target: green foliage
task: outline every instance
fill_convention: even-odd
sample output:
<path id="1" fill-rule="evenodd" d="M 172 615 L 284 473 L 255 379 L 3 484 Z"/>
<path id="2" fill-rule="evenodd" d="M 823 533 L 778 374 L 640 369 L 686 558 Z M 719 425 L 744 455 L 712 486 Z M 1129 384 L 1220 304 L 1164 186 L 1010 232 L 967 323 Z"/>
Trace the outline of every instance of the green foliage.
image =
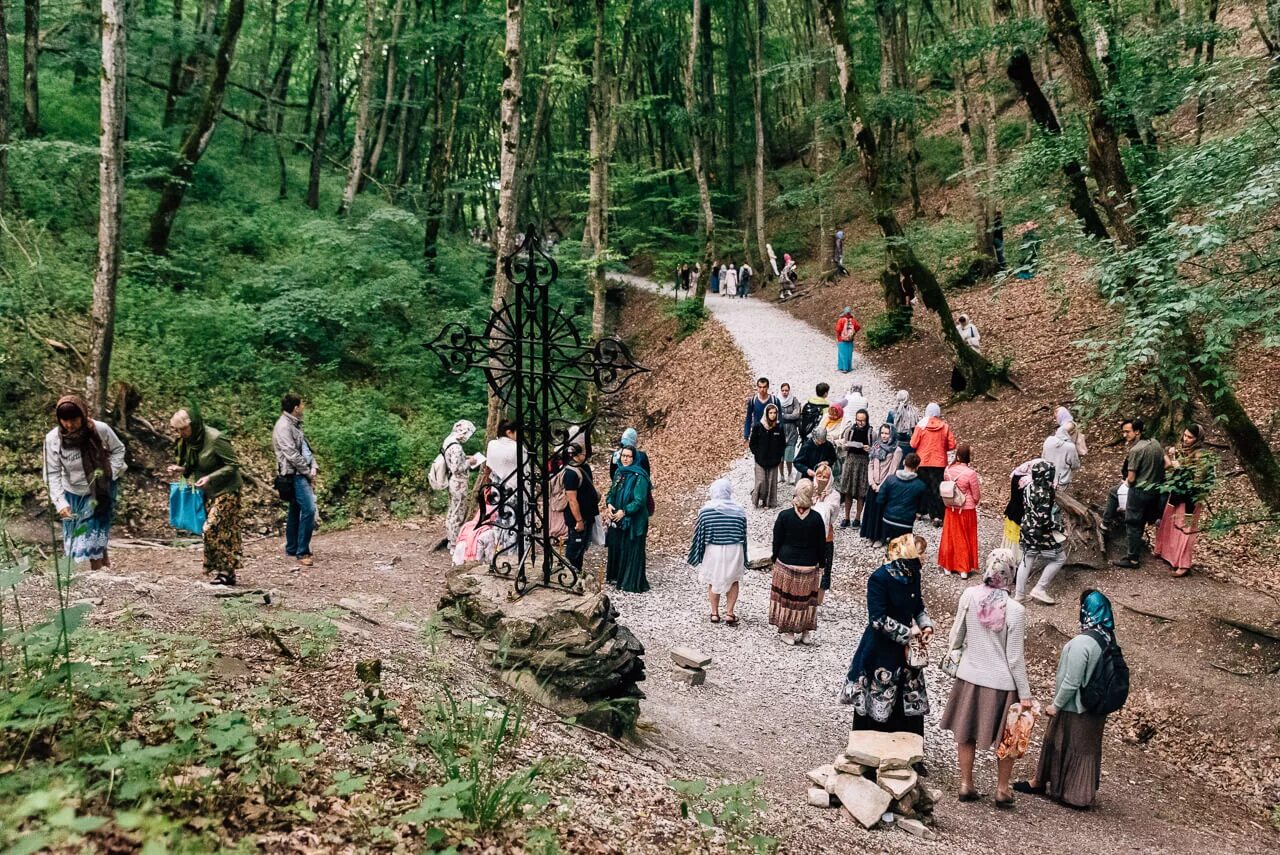
<path id="1" fill-rule="evenodd" d="M 738 784 L 724 784 L 714 788 L 704 781 L 693 780 L 689 781 L 669 780 L 667 785 L 682 796 L 681 813 L 683 817 L 694 816 L 708 835 L 718 829 L 724 834 L 726 848 L 731 852 L 745 851 L 765 855 L 776 852 L 778 848 L 778 841 L 757 832 L 760 814 L 769 805 L 758 793 L 760 778 L 753 778 Z"/>
<path id="2" fill-rule="evenodd" d="M 868 325 L 865 331 L 865 342 L 868 350 L 876 350 L 905 340 L 912 335 L 912 312 L 910 306 L 904 306 L 880 313 Z"/>
<path id="3" fill-rule="evenodd" d="M 664 313 L 668 316 L 676 319 L 678 327 L 677 338 L 684 339 L 696 332 L 710 316 L 710 312 L 703 303 L 695 299 L 684 299 L 670 303 L 664 309 Z"/>

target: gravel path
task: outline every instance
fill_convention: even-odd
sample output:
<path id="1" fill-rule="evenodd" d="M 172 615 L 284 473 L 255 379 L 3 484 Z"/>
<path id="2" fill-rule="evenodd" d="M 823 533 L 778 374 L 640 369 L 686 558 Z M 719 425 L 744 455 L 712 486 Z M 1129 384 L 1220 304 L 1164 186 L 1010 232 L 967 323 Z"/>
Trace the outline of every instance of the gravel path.
<path id="1" fill-rule="evenodd" d="M 832 586 L 821 609 L 814 645 L 793 647 L 783 644 L 768 622 L 769 572 L 747 571 L 737 611 L 742 623 L 736 628 L 709 624 L 704 589 L 680 555 L 650 555 L 648 574 L 653 589 L 644 595 L 615 593 L 622 621 L 643 641 L 649 654 L 644 717 L 658 732 L 654 740 L 730 779 L 762 776 L 790 852 L 833 852 L 865 834 L 841 812 L 809 808 L 804 804 L 805 771 L 829 761 L 845 743 L 852 713 L 835 698 L 866 622 L 865 587 L 867 577 L 883 560 L 883 551 L 872 547 L 852 530 L 838 530 Z M 938 808 L 938 829 L 949 849 L 971 852 L 1058 849 L 1066 835 L 1097 853 L 1120 851 L 1180 852 L 1196 850 L 1207 852 L 1250 851 L 1249 837 L 1229 843 L 1182 824 L 1148 785 L 1168 784 L 1179 791 L 1166 770 L 1122 769 L 1110 764 L 1099 798 L 1101 810 L 1081 815 L 1030 797 L 1019 800 L 1018 822 L 1002 821 L 990 804 L 960 805 L 947 796 Z M 843 396 L 853 378 L 862 384 L 874 425 L 882 420 L 896 388 L 884 374 L 855 354 L 853 375 L 837 373 L 834 335 L 819 331 L 766 301 L 707 296 L 707 305 L 738 342 L 753 376 L 767 376 L 775 387 L 787 380 L 798 397 L 808 398 L 817 382 L 830 382 L 834 399 Z M 934 785 L 954 794 L 954 743 L 936 727 L 950 689 L 950 679 L 933 667 L 929 669 L 931 710 L 925 738 Z M 692 645 L 713 658 L 704 687 L 688 688 L 670 679 L 668 650 L 678 644 Z M 936 619 L 948 619 L 965 582 L 927 578 L 926 600 Z M 729 469 L 737 500 L 747 505 L 754 471 L 744 445 L 744 456 Z M 874 832 L 863 841 L 881 851 L 925 845 L 900 833 Z M 749 538 L 767 545 L 776 511 L 748 511 Z M 1000 543 L 1000 521 L 988 515 L 979 519 L 982 555 Z M 990 755 L 980 759 L 978 783 L 985 793 L 995 789 Z M 939 531 L 923 524 L 917 528 L 930 541 L 930 555 L 936 554 Z M 653 289 L 653 284 L 636 276 L 615 276 L 628 284 Z M 751 391 L 726 390 L 734 408 Z M 785 506 L 791 488 L 780 486 L 780 505 Z M 1030 772 L 1031 756 L 1018 767 L 1023 776 Z M 1135 786 L 1125 787 L 1117 778 L 1123 775 Z M 929 562 L 925 574 L 941 573 Z"/>

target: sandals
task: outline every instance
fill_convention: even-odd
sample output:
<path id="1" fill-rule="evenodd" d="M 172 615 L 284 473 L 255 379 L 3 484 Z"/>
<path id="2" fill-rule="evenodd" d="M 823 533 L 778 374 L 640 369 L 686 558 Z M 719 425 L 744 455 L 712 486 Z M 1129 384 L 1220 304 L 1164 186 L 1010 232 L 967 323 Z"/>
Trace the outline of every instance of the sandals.
<path id="1" fill-rule="evenodd" d="M 1018 781 L 1013 783 L 1011 789 L 1016 792 L 1032 795 L 1043 796 L 1047 794 L 1047 788 L 1045 784 L 1041 784 L 1038 786 L 1033 786 L 1027 781 Z"/>
<path id="2" fill-rule="evenodd" d="M 1011 796 L 1003 800 L 998 796 L 995 797 L 994 802 L 996 808 L 1006 810 L 1014 808 L 1015 804 L 1015 799 Z"/>
<path id="3" fill-rule="evenodd" d="M 983 795 L 976 790 L 967 792 L 961 791 L 958 796 L 958 802 L 976 802 L 982 799 Z"/>
<path id="4" fill-rule="evenodd" d="M 740 622 L 738 617 L 732 614 L 728 614 L 724 620 L 725 624 L 728 626 L 737 626 Z"/>
<path id="5" fill-rule="evenodd" d="M 721 623 L 721 617 L 717 614 L 711 614 L 710 617 L 710 622 L 713 624 L 717 624 Z"/>

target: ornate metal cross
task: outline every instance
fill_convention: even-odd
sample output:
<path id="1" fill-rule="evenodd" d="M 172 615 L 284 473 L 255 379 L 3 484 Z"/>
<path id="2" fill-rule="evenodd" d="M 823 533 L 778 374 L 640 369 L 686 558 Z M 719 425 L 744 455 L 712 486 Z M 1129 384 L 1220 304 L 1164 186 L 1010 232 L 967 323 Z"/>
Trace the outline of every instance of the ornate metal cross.
<path id="1" fill-rule="evenodd" d="M 474 333 L 461 323 L 449 323 L 428 346 L 440 359 L 445 372 L 458 376 L 474 368 L 483 368 L 488 385 L 518 425 L 517 469 L 506 481 L 491 486 L 497 498 L 493 527 L 498 536 L 490 571 L 512 579 L 517 594 L 524 594 L 532 583 L 582 592 L 582 574 L 564 558 L 551 534 L 551 491 L 554 463 L 573 441 L 588 445 L 592 423 L 571 418 L 580 407 L 585 383 L 605 393 L 616 392 L 645 368 L 638 366 L 624 342 L 610 336 L 585 345 L 571 317 L 550 303 L 549 287 L 558 278 L 557 262 L 544 252 L 536 229 L 530 225 L 516 251 L 502 259 L 502 270 L 514 290 L 491 314 L 483 333 Z"/>

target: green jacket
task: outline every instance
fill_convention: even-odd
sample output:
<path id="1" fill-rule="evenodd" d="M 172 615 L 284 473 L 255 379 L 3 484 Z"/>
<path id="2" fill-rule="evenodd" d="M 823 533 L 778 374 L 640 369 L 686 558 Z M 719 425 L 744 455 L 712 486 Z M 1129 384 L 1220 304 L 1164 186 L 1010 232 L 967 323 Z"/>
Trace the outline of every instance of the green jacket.
<path id="1" fill-rule="evenodd" d="M 202 444 L 193 459 L 182 460 L 184 477 L 194 481 L 207 476 L 209 480 L 203 489 L 208 500 L 226 493 L 238 492 L 244 487 L 236 453 L 229 440 L 213 427 L 204 426 Z"/>
<path id="2" fill-rule="evenodd" d="M 1054 706 L 1061 710 L 1079 714 L 1086 712 L 1080 697 L 1080 692 L 1088 682 L 1102 657 L 1102 649 L 1096 640 L 1088 634 L 1081 633 L 1069 641 L 1064 647 L 1061 653 L 1055 684 Z"/>
<path id="3" fill-rule="evenodd" d="M 626 518 L 626 532 L 628 537 L 642 537 L 646 535 L 649 522 L 648 500 L 651 488 L 648 478 L 638 468 L 635 473 L 628 473 L 625 468 L 619 470 L 608 494 L 607 502 L 615 508 L 624 511 Z"/>

